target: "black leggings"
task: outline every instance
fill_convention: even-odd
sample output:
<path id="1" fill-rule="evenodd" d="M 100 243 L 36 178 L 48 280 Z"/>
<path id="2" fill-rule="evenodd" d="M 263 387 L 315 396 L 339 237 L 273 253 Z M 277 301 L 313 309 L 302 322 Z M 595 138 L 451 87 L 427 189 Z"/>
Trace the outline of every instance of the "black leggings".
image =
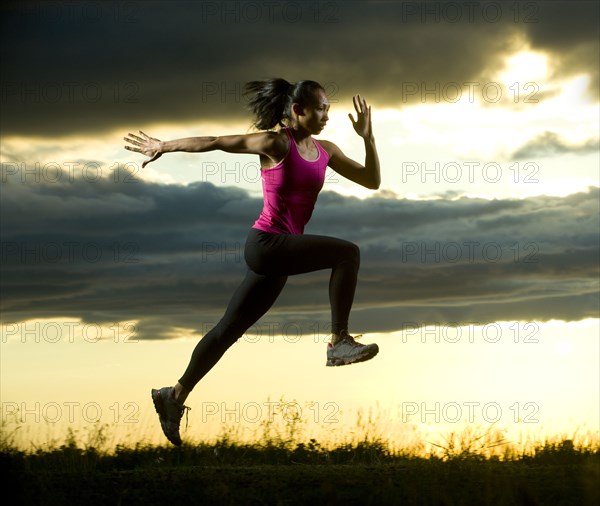
<path id="1" fill-rule="evenodd" d="M 179 383 L 190 391 L 218 361 L 229 347 L 234 343 L 269 310 L 284 287 L 288 276 L 325 269 L 332 269 L 329 285 L 329 294 L 332 318 L 332 332 L 337 333 L 348 328 L 348 319 L 354 296 L 360 260 L 359 248 L 353 243 L 332 237 L 313 235 L 272 234 L 252 228 L 246 242 L 244 256 L 249 268 L 245 278 L 234 294 L 221 321 L 203 337 L 194 349 L 189 365 Z"/>

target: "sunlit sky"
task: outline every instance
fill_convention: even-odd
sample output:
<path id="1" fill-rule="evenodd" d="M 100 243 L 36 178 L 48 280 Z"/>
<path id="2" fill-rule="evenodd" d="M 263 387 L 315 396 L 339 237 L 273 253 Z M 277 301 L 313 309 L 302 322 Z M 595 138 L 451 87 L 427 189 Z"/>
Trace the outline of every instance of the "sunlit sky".
<path id="1" fill-rule="evenodd" d="M 240 91 L 247 80 L 278 76 L 291 80 L 314 79 L 325 85 L 331 105 L 330 120 L 320 137 L 334 142 L 352 159 L 364 161 L 364 146 L 351 127 L 352 95 L 361 93 L 372 106 L 373 123 L 383 183 L 378 191 L 363 189 L 330 171 L 306 232 L 346 237 L 361 246 L 361 272 L 349 330 L 380 346 L 381 353 L 370 362 L 342 368 L 325 368 L 328 327 L 327 271 L 291 278 L 275 306 L 225 356 L 189 396 L 189 440 L 213 437 L 232 424 L 244 438 L 257 434 L 274 406 L 280 420 L 296 401 L 312 432 L 339 438 L 358 432 L 357 418 L 370 410 L 379 414 L 375 426 L 399 444 L 420 434 L 431 442 L 460 427 L 497 427 L 517 441 L 524 433 L 565 434 L 599 429 L 599 200 L 598 27 L 596 2 L 526 2 L 516 11 L 513 2 L 477 3 L 451 2 L 463 14 L 457 20 L 445 2 L 430 2 L 426 12 L 414 2 L 334 2 L 84 2 L 13 2 L 2 5 L 2 318 L 1 391 L 3 423 L 23 426 L 14 434 L 23 446 L 44 444 L 71 428 L 83 432 L 98 419 L 127 441 L 163 441 L 148 391 L 179 379 L 198 340 L 219 318 L 244 272 L 243 242 L 262 205 L 258 157 L 217 152 L 168 154 L 141 170 L 142 157 L 122 149 L 126 132 L 142 130 L 159 139 L 250 132 L 251 119 Z"/>

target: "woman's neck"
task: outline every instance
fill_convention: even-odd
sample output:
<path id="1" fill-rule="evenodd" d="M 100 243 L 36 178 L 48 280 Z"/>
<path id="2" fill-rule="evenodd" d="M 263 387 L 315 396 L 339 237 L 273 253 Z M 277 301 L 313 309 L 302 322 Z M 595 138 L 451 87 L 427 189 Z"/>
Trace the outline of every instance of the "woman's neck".
<path id="1" fill-rule="evenodd" d="M 296 124 L 288 127 L 294 139 L 298 145 L 309 145 L 311 140 L 311 133 L 303 128 L 299 128 Z"/>

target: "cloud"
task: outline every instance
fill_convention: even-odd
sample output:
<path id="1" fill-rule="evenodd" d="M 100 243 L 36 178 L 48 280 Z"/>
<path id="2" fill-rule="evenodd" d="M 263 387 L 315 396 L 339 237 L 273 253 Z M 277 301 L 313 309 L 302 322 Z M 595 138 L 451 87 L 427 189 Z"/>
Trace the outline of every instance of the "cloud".
<path id="1" fill-rule="evenodd" d="M 552 56 L 554 69 L 551 79 L 582 74 L 588 74 L 591 78 L 587 91 L 592 100 L 599 101 L 599 68 L 597 63 L 600 58 L 600 27 L 597 21 L 600 15 L 600 7 L 598 2 L 590 2 L 586 0 L 576 0 L 572 2 L 561 1 L 541 2 L 532 2 L 526 5 L 534 22 L 524 24 L 528 40 L 532 47 L 546 51 Z"/>
<path id="2" fill-rule="evenodd" d="M 598 26 L 592 21 L 598 8 L 595 2 L 530 2 L 522 6 L 500 2 L 422 2 L 316 1 L 302 2 L 181 2 L 73 3 L 15 2 L 3 5 L 2 38 L 2 135 L 55 135 L 89 134 L 141 127 L 153 122 L 250 121 L 241 92 L 244 81 L 279 76 L 295 81 L 308 78 L 323 82 L 332 99 L 346 103 L 359 91 L 376 107 L 400 107 L 421 102 L 425 90 L 459 84 L 467 94 L 467 82 L 490 83 L 507 55 L 527 45 L 551 55 L 558 80 L 582 72 L 592 75 L 589 91 L 597 100 Z"/>
<path id="3" fill-rule="evenodd" d="M 558 154 L 572 153 L 575 154 L 584 154 L 598 152 L 600 145 L 598 138 L 588 140 L 578 144 L 570 144 L 563 140 L 557 133 L 550 131 L 546 131 L 540 134 L 519 148 L 512 156 L 513 160 L 527 159 L 551 156 Z"/>
<path id="4" fill-rule="evenodd" d="M 237 188 L 217 187 L 209 183 L 170 185 L 108 177 L 93 182 L 78 178 L 61 182 L 22 180 L 18 175 L 2 174 L 2 311 L 4 323 L 43 318 L 79 318 L 87 322 L 138 321 L 139 336 L 144 339 L 170 338 L 180 328 L 199 336 L 218 320 L 246 270 L 243 258 L 244 237 L 261 210 L 262 201 Z M 473 199 L 414 201 L 394 198 L 389 193 L 362 200 L 326 191 L 321 194 L 306 233 L 332 235 L 356 242 L 361 247 L 361 270 L 351 323 L 361 332 L 398 330 L 408 323 L 516 320 L 581 319 L 598 315 L 598 187 L 585 192 L 561 198 L 542 196 L 519 200 L 493 200 Z M 290 277 L 286 288 L 264 321 L 298 325 L 307 332 L 317 324 L 326 329 L 329 320 L 328 271 Z"/>

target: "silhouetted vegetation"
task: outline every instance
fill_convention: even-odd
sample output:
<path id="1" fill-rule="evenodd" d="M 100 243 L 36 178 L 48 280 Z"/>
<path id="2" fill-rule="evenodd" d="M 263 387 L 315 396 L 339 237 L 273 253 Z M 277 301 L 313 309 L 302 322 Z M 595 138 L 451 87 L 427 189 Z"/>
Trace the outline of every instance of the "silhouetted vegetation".
<path id="1" fill-rule="evenodd" d="M 350 505 L 354 504 L 501 505 L 600 505 L 597 483 L 600 479 L 600 453 L 596 435 L 581 436 L 578 440 L 559 438 L 529 444 L 528 448 L 520 448 L 505 440 L 501 432 L 465 430 L 433 443 L 428 454 L 423 453 L 423 446 L 394 450 L 382 438 L 365 435 L 361 440 L 334 445 L 321 444 L 314 438 L 301 441 L 290 436 L 266 431 L 262 440 L 251 443 L 236 441 L 229 430 L 213 443 L 185 444 L 179 447 L 138 443 L 132 446 L 105 447 L 108 426 L 97 426 L 82 445 L 71 431 L 62 445 L 29 451 L 18 449 L 12 444 L 10 432 L 4 426 L 0 454 L 5 478 L 17 495 L 11 504 L 160 504 L 182 500 L 187 504 L 277 504 L 286 505 L 323 504 Z"/>

